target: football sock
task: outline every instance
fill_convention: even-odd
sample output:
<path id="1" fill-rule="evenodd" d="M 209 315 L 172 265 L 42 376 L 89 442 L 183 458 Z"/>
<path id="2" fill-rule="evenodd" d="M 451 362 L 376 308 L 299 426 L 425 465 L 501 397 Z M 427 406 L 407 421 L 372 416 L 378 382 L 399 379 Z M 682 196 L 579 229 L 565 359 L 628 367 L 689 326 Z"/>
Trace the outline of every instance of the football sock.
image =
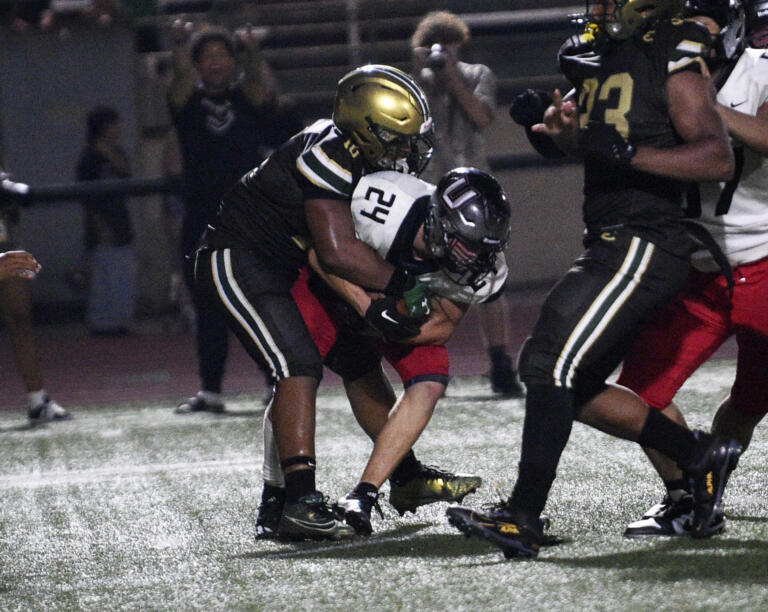
<path id="1" fill-rule="evenodd" d="M 360 481 L 355 487 L 352 492 L 356 495 L 362 497 L 366 497 L 375 498 L 378 494 L 378 488 L 374 485 L 368 482 Z"/>
<path id="2" fill-rule="evenodd" d="M 416 475 L 421 465 L 412 450 L 409 450 L 408 452 L 398 465 L 393 471 L 390 477 L 390 481 L 400 484 L 405 483 Z"/>
<path id="3" fill-rule="evenodd" d="M 678 479 L 674 480 L 663 481 L 668 494 L 673 501 L 679 501 L 679 499 L 685 495 L 690 494 L 688 482 L 684 479 Z"/>
<path id="4" fill-rule="evenodd" d="M 680 465 L 689 463 L 696 445 L 696 439 L 691 431 L 677 424 L 657 410 L 651 409 L 638 438 L 638 443 L 645 447 L 655 449 L 672 459 Z"/>
<path id="5" fill-rule="evenodd" d="M 265 482 L 262 493 L 262 502 L 265 502 L 271 498 L 275 498 L 279 500 L 284 501 L 286 496 L 286 492 L 284 487 L 275 486 L 269 483 Z"/>
<path id="6" fill-rule="evenodd" d="M 286 503 L 295 503 L 302 497 L 314 492 L 315 490 L 315 470 L 310 468 L 305 469 L 300 469 L 290 472 L 285 475 L 286 487 Z"/>
<path id="7" fill-rule="evenodd" d="M 526 410 L 523 429 L 523 438 L 518 476 L 510 501 L 516 506 L 538 517 L 544 508 L 554 478 L 561 454 L 569 438 L 573 423 L 574 411 L 571 390 L 553 385 L 532 384 L 527 387 Z"/>

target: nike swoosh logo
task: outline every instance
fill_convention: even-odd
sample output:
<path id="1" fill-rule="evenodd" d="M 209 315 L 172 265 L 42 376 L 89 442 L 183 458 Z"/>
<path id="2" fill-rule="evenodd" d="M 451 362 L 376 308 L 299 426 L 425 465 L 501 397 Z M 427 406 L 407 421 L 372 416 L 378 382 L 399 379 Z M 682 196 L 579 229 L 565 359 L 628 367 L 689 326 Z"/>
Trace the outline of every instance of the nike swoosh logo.
<path id="1" fill-rule="evenodd" d="M 744 101 L 736 103 L 731 102 L 730 105 L 731 108 L 735 108 L 747 102 L 747 100 L 744 100 Z"/>
<path id="2" fill-rule="evenodd" d="M 335 521 L 330 521 L 323 525 L 318 525 L 317 523 L 307 522 L 284 515 L 283 519 L 288 520 L 297 525 L 314 531 L 332 531 L 335 525 Z"/>
<path id="3" fill-rule="evenodd" d="M 398 321 L 394 319 L 385 311 L 383 311 L 382 314 L 382 318 L 391 322 L 395 324 L 398 324 Z"/>

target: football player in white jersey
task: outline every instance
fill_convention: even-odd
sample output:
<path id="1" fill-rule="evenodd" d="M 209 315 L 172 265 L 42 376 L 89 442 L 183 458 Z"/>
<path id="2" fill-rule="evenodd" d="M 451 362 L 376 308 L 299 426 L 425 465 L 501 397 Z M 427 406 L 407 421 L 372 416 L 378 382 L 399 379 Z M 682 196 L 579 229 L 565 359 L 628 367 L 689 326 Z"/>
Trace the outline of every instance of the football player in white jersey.
<path id="1" fill-rule="evenodd" d="M 501 186 L 489 175 L 476 169 L 458 168 L 445 175 L 436 187 L 412 176 L 390 171 L 378 172 L 361 178 L 353 194 L 351 208 L 357 236 L 387 260 L 408 267 L 428 289 L 431 313 L 418 336 L 398 344 L 368 336 L 357 326 L 351 329 L 344 314 L 338 312 L 340 293 L 361 317 L 367 311 L 374 294 L 316 269 L 337 294 L 328 295 L 328 287 L 302 276 L 292 293 L 327 365 L 342 376 L 357 420 L 375 443 L 373 451 L 357 487 L 335 504 L 335 508 L 360 535 L 371 534 L 370 513 L 377 504 L 379 487 L 390 477 L 390 502 L 402 514 L 421 505 L 438 501 L 458 501 L 481 485 L 481 478 L 451 473 L 419 464 L 410 449 L 430 420 L 436 404 L 447 386 L 449 361 L 445 345 L 469 305 L 488 301 L 501 296 L 508 271 L 503 252 L 510 229 L 510 207 Z M 279 458 L 270 437 L 269 417 L 265 419 L 265 482 L 271 487 L 280 486 Z M 394 407 L 395 397 L 380 367 L 383 355 L 401 376 L 405 391 Z M 257 523 L 257 537 L 268 537 L 279 507 L 266 508 L 264 498 Z"/>
<path id="2" fill-rule="evenodd" d="M 648 324 L 625 359 L 618 383 L 635 391 L 648 404 L 684 426 L 686 421 L 672 399 L 687 378 L 729 338 L 735 336 L 738 348 L 736 376 L 730 393 L 717 410 L 711 433 L 736 439 L 746 450 L 754 429 L 768 410 L 768 262 L 768 55 L 768 0 L 744 0 L 747 36 L 751 45 L 759 44 L 762 48 L 748 48 L 713 73 L 714 82 L 724 82 L 717 94 L 717 108 L 731 135 L 736 161 L 735 175 L 729 182 L 701 184 L 693 203 L 700 209 L 697 221 L 708 229 L 730 262 L 735 286 L 730 293 L 727 278 L 709 252 L 703 251 L 693 257 L 694 268 L 685 291 Z M 645 450 L 665 483 L 665 500 L 649 509 L 641 519 L 628 525 L 626 537 L 682 535 L 688 532 L 693 505 L 689 488 L 676 464 L 656 451 Z M 739 4 L 728 0 L 689 0 L 687 12 L 722 38 L 726 52 L 743 33 Z M 721 531 L 725 524 L 725 516 L 719 512 L 717 526 Z"/>

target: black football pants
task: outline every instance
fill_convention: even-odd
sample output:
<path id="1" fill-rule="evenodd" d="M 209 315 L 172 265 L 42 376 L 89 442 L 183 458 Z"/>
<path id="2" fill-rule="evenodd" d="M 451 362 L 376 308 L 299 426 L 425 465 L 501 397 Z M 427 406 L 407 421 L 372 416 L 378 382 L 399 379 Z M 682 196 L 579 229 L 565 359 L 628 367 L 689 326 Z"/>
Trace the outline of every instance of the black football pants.
<path id="1" fill-rule="evenodd" d="M 649 317 L 682 289 L 688 278 L 689 264 L 687 259 L 673 256 L 627 231 L 615 231 L 588 238 L 585 251 L 548 295 L 533 331 L 522 349 L 519 366 L 520 375 L 528 389 L 519 474 L 513 495 L 513 501 L 536 516 L 543 510 L 561 454 L 569 437 L 577 406 L 589 400 L 604 388 L 605 380 L 619 364 L 630 344 L 640 322 Z"/>

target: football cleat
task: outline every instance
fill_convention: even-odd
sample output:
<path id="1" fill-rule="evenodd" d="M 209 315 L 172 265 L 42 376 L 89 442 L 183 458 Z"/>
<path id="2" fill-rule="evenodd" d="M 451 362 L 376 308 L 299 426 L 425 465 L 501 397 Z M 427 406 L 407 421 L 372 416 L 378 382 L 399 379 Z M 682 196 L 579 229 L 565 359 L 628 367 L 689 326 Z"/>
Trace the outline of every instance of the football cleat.
<path id="1" fill-rule="evenodd" d="M 279 539 L 295 541 L 310 540 L 340 540 L 350 538 L 355 535 L 355 530 L 350 526 L 339 521 L 327 503 L 327 498 L 316 491 L 301 498 L 296 502 L 285 504 L 278 526 L 277 534 Z"/>
<path id="2" fill-rule="evenodd" d="M 258 508 L 256 522 L 256 539 L 272 539 L 277 537 L 279 524 L 282 516 L 285 501 L 284 492 L 282 496 L 274 495 L 269 496 L 267 499 L 263 499 Z"/>
<path id="3" fill-rule="evenodd" d="M 28 410 L 28 418 L 31 424 L 35 425 L 55 421 L 67 420 L 73 418 L 69 412 L 55 401 L 46 396 L 45 401 Z"/>
<path id="4" fill-rule="evenodd" d="M 347 524 L 353 528 L 358 535 L 367 536 L 372 534 L 371 514 L 374 507 L 382 518 L 384 517 L 378 502 L 378 494 L 359 494 L 355 491 L 353 491 L 338 499 L 333 505 L 333 509 L 338 517 L 345 520 Z"/>
<path id="5" fill-rule="evenodd" d="M 478 476 L 451 473 L 432 466 L 426 466 L 421 463 L 415 475 L 407 481 L 403 482 L 390 481 L 390 503 L 402 517 L 408 511 L 414 512 L 420 506 L 438 502 L 456 502 L 461 503 L 465 496 L 476 491 L 482 485 L 482 478 Z"/>
<path id="6" fill-rule="evenodd" d="M 225 407 L 223 403 L 219 402 L 212 402 L 205 399 L 199 395 L 195 395 L 178 405 L 173 411 L 177 414 L 188 414 L 196 412 L 209 412 L 217 414 L 225 413 Z"/>
<path id="7" fill-rule="evenodd" d="M 724 437 L 715 437 L 698 430 L 693 432 L 697 439 L 693 462 L 687 466 L 684 471 L 693 495 L 693 516 L 691 522 L 691 535 L 700 539 L 722 531 L 722 520 L 718 520 L 724 488 L 731 471 L 735 468 L 743 447 L 735 441 Z"/>
<path id="8" fill-rule="evenodd" d="M 653 506 L 645 513 L 641 519 L 629 524 L 624 532 L 624 536 L 629 538 L 647 536 L 665 536 L 690 535 L 694 503 L 692 495 L 686 494 L 674 501 L 669 494 L 665 496 L 662 502 Z M 725 515 L 720 511 L 716 511 L 710 528 L 713 534 L 722 532 L 725 526 Z"/>
<path id="9" fill-rule="evenodd" d="M 535 558 L 538 554 L 543 538 L 543 528 L 549 524 L 547 517 L 535 519 L 531 518 L 508 502 L 501 502 L 488 507 L 482 512 L 459 506 L 449 507 L 446 511 L 449 523 L 468 537 L 474 536 L 485 540 L 499 547 L 506 558 Z"/>

